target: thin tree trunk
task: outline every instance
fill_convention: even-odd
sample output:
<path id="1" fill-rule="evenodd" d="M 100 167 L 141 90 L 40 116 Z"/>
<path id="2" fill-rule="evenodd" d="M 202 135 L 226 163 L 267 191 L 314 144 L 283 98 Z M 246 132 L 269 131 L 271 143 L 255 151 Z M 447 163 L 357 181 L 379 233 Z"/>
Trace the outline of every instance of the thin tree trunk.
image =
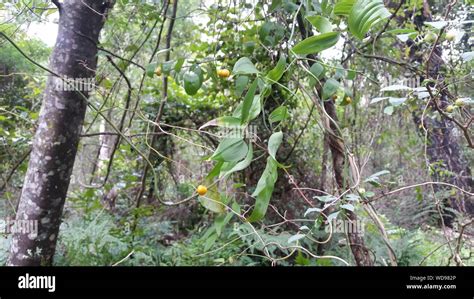
<path id="1" fill-rule="evenodd" d="M 58 82 L 63 82 L 60 78 L 49 76 L 47 83 L 39 119 L 39 124 L 34 138 L 33 147 L 24 183 L 16 220 L 38 221 L 38 236 L 18 232 L 13 235 L 7 264 L 14 266 L 28 266 L 51 265 L 55 252 L 62 213 L 73 167 L 87 105 L 88 92 L 68 91 L 63 88 L 58 88 Z M 94 78 L 97 61 L 97 44 L 108 10 L 112 8 L 114 1 L 79 0 L 68 0 L 60 4 L 56 2 L 60 10 L 59 30 L 55 47 L 50 60 L 50 69 L 60 77 L 73 79 Z"/>
<path id="2" fill-rule="evenodd" d="M 345 150 L 343 139 L 339 136 L 335 122 L 338 122 L 334 101 L 330 100 L 324 102 L 324 107 L 327 113 L 332 120 L 330 123 L 331 134 L 327 134 L 327 139 L 333 160 L 333 169 L 337 186 L 340 192 L 346 190 L 347 186 L 343 173 L 346 159 Z M 348 232 L 348 237 L 352 253 L 358 266 L 372 266 L 373 264 L 370 254 L 364 243 L 363 237 L 356 232 Z M 358 219 L 356 214 L 349 210 L 345 210 L 346 214 L 348 218 L 353 224 L 357 223 Z"/>
<path id="3" fill-rule="evenodd" d="M 345 161 L 345 153 L 343 140 L 337 133 L 337 129 L 336 124 L 338 120 L 334 103 L 332 100 L 324 101 L 324 107 L 327 113 L 334 121 L 334 122 L 330 122 L 330 128 L 332 132 L 325 133 L 325 140 L 328 144 L 333 158 L 333 169 L 337 185 L 340 192 L 344 191 L 345 189 L 344 175 L 343 174 Z M 365 246 L 364 239 L 356 232 L 348 232 L 348 236 L 351 250 L 357 265 L 360 266 L 369 266 L 374 265 L 369 253 L 369 252 Z M 299 29 L 303 38 L 306 38 L 312 35 L 312 31 L 307 31 L 304 22 L 302 15 L 298 13 L 297 20 Z M 354 212 L 347 210 L 346 215 L 352 223 L 357 223 L 357 216 Z M 322 87 L 324 84 L 324 78 L 317 87 L 317 91 L 319 95 L 322 95 Z M 307 61 L 311 66 L 317 57 L 311 54 L 307 56 L 312 59 Z M 324 251 L 324 246 L 319 246 L 318 252 Z M 319 96 L 320 100 L 323 97 Z"/>

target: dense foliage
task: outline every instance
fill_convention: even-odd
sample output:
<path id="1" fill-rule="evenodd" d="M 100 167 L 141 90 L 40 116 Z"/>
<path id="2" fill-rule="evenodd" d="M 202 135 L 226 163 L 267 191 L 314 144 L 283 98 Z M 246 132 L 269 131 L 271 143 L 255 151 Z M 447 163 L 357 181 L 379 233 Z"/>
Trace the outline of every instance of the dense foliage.
<path id="1" fill-rule="evenodd" d="M 473 79 L 472 1 L 383 0 L 247 0 L 233 1 L 163 0 L 159 1 L 117 0 L 107 19 L 100 40 L 94 90 L 90 96 L 60 228 L 54 265 L 293 265 L 330 266 L 349 265 L 472 265 L 474 190 L 471 168 L 474 160 L 472 135 Z M 0 107 L 0 219 L 15 218 L 47 77 L 53 75 L 47 63 L 53 49 L 29 33 L 27 28 L 43 22 L 57 22 L 58 12 L 54 4 L 31 0 L 16 4 L 0 3 Z M 8 234 L 0 239 L 0 263 L 5 265 L 11 240 Z M 347 225 L 359 228 L 356 232 L 347 229 Z"/>

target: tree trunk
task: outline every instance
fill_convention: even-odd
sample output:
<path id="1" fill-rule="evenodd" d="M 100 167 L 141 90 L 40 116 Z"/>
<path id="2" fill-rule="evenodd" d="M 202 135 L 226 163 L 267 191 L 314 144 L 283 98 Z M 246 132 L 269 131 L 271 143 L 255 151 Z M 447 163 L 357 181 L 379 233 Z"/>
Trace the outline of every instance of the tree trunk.
<path id="1" fill-rule="evenodd" d="M 346 156 L 345 157 L 344 142 L 337 132 L 336 124 L 338 120 L 334 103 L 332 100 L 324 101 L 324 107 L 327 113 L 335 122 L 330 122 L 329 128 L 333 132 L 325 132 L 325 142 L 327 142 L 333 158 L 333 169 L 337 186 L 340 192 L 344 191 L 346 186 L 343 174 Z M 348 238 L 350 243 L 350 247 L 354 258 L 358 266 L 372 266 L 373 262 L 365 245 L 364 240 L 357 232 L 348 232 Z M 304 20 L 301 13 L 297 17 L 298 26 L 303 39 L 313 35 L 311 31 L 307 31 L 304 22 Z M 352 223 L 357 223 L 357 215 L 351 211 L 347 210 L 347 216 Z M 319 98 L 322 99 L 322 87 L 325 83 L 323 78 L 317 88 L 317 93 L 319 94 Z M 312 59 L 307 61 L 310 66 L 311 66 L 317 57 L 309 53 L 308 58 Z M 324 245 L 318 247 L 318 253 L 322 253 L 324 250 Z"/>
<path id="2" fill-rule="evenodd" d="M 333 160 L 333 169 L 337 186 L 340 192 L 342 192 L 348 187 L 343 175 L 346 158 L 343 139 L 339 136 L 335 122 L 338 121 L 335 104 L 331 99 L 324 102 L 324 107 L 327 113 L 332 119 L 334 122 L 330 122 L 329 126 L 332 132 L 326 135 L 326 139 L 329 145 Z M 372 266 L 373 264 L 369 251 L 365 246 L 364 239 L 356 232 L 349 232 L 347 233 L 352 253 L 358 266 Z M 345 210 L 346 214 L 349 220 L 354 224 L 356 224 L 358 220 L 356 214 L 349 210 Z"/>
<path id="3" fill-rule="evenodd" d="M 12 238 L 9 258 L 7 264 L 14 266 L 28 266 L 51 265 L 55 252 L 62 213 L 68 188 L 87 105 L 88 92 L 68 91 L 67 88 L 58 87 L 63 80 L 54 76 L 49 76 L 47 83 L 37 129 L 16 217 L 17 220 L 37 221 L 38 227 L 38 236 L 22 233 L 15 233 Z M 114 1 L 81 0 L 69 0 L 59 4 L 60 11 L 59 30 L 55 47 L 50 60 L 50 70 L 62 78 L 76 79 L 94 78 L 97 61 L 97 44 L 108 10 L 112 8 Z"/>

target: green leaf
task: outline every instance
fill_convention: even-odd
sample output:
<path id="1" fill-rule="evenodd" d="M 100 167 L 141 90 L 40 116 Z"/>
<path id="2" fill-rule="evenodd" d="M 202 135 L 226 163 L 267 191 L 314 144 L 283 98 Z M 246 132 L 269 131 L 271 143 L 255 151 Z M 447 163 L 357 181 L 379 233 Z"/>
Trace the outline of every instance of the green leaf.
<path id="1" fill-rule="evenodd" d="M 390 12 L 386 9 L 382 0 L 358 0 L 352 8 L 349 15 L 348 20 L 348 26 L 351 33 L 359 39 L 363 39 L 371 27 L 381 20 L 390 16 Z"/>
<path id="2" fill-rule="evenodd" d="M 264 171 L 257 184 L 257 186 L 252 196 L 256 197 L 256 201 L 254 209 L 251 214 L 247 221 L 252 222 L 260 220 L 265 216 L 268 207 L 274 188 L 274 186 L 278 177 L 277 168 L 277 163 L 272 157 L 268 157 L 266 167 Z"/>
<path id="3" fill-rule="evenodd" d="M 162 70 L 163 74 L 168 75 L 169 75 L 174 68 L 176 62 L 174 61 L 167 61 L 162 63 Z"/>
<path id="4" fill-rule="evenodd" d="M 274 69 L 273 69 L 267 74 L 267 78 L 271 81 L 269 82 L 272 83 L 279 81 L 283 74 L 285 70 L 286 66 L 286 56 L 282 54 L 277 64 Z"/>
<path id="5" fill-rule="evenodd" d="M 240 76 L 236 79 L 235 84 L 235 95 L 236 97 L 240 97 L 245 89 L 249 81 L 249 77 L 247 76 Z"/>
<path id="6" fill-rule="evenodd" d="M 313 75 L 319 79 L 321 79 L 323 77 L 325 70 L 324 66 L 319 63 L 315 63 L 311 66 L 310 71 Z"/>
<path id="7" fill-rule="evenodd" d="M 468 62 L 472 60 L 473 58 L 474 60 L 474 52 L 465 52 L 460 55 L 460 56 L 463 61 Z"/>
<path id="8" fill-rule="evenodd" d="M 146 75 L 149 77 L 153 77 L 155 73 L 156 67 L 157 69 L 157 63 L 153 63 L 149 64 L 146 68 Z"/>
<path id="9" fill-rule="evenodd" d="M 323 93 L 322 91 L 323 96 L 323 100 L 325 100 L 332 96 L 333 95 L 338 91 L 340 86 L 339 82 L 334 79 L 330 78 L 325 83 L 323 87 Z"/>
<path id="10" fill-rule="evenodd" d="M 230 116 L 224 116 L 212 120 L 206 123 L 199 128 L 199 130 L 201 130 L 205 128 L 210 126 L 214 126 L 232 128 L 241 128 L 241 122 L 240 118 L 238 118 Z"/>
<path id="11" fill-rule="evenodd" d="M 277 108 L 269 115 L 269 119 L 270 123 L 274 123 L 286 119 L 288 115 L 288 109 L 285 107 L 287 106 L 281 106 Z"/>
<path id="12" fill-rule="evenodd" d="M 394 107 L 392 106 L 388 106 L 384 108 L 383 112 L 386 114 L 391 116 L 392 115 L 394 111 Z"/>
<path id="13" fill-rule="evenodd" d="M 288 239 L 288 243 L 293 243 L 299 240 L 304 238 L 307 235 L 298 233 L 297 234 L 292 236 Z"/>
<path id="14" fill-rule="evenodd" d="M 332 30 L 332 25 L 327 18 L 317 15 L 313 15 L 315 16 L 307 16 L 306 19 L 321 33 L 331 32 Z"/>
<path id="15" fill-rule="evenodd" d="M 354 206 L 351 204 L 344 204 L 340 206 L 342 208 L 353 212 L 354 210 Z"/>
<path id="16" fill-rule="evenodd" d="M 185 59 L 183 58 L 178 58 L 174 67 L 174 69 L 176 73 L 180 72 L 181 69 L 185 61 Z"/>
<path id="17" fill-rule="evenodd" d="M 195 95 L 198 91 L 202 85 L 202 79 L 200 75 L 193 71 L 190 70 L 185 73 L 183 77 L 184 83 L 184 88 L 187 94 L 190 95 Z"/>
<path id="18" fill-rule="evenodd" d="M 253 107 L 255 93 L 257 88 L 258 81 L 256 78 L 252 84 L 247 92 L 247 93 L 244 99 L 241 112 L 241 123 L 243 124 L 248 122 L 249 120 L 249 115 L 252 105 Z"/>
<path id="19" fill-rule="evenodd" d="M 229 176 L 230 174 L 243 170 L 249 166 L 253 158 L 253 148 L 251 144 L 249 144 L 249 146 L 247 154 L 244 160 L 243 160 L 236 164 L 231 169 L 227 171 L 223 174 L 221 174 L 221 177 L 225 178 Z"/>
<path id="20" fill-rule="evenodd" d="M 234 161 L 239 161 L 243 159 L 246 155 L 248 151 L 248 146 L 242 138 L 225 138 L 219 145 L 214 153 L 210 158 L 217 161 L 223 161 L 227 162 Z"/>
<path id="21" fill-rule="evenodd" d="M 281 144 L 283 138 L 283 134 L 281 131 L 272 134 L 269 139 L 268 146 L 269 153 L 271 157 L 276 160 L 276 153 L 278 149 Z"/>
<path id="22" fill-rule="evenodd" d="M 339 38 L 340 34 L 336 32 L 327 32 L 322 34 L 310 37 L 300 42 L 292 48 L 293 52 L 299 55 L 312 54 L 320 52 L 333 46 L 336 44 Z"/>
<path id="23" fill-rule="evenodd" d="M 246 57 L 243 57 L 239 59 L 234 66 L 233 71 L 234 74 L 254 74 L 258 73 L 258 71 L 250 60 L 250 59 Z"/>
<path id="24" fill-rule="evenodd" d="M 271 12 L 278 8 L 281 5 L 282 1 L 283 0 L 272 0 L 272 3 L 271 3 L 269 11 Z"/>
<path id="25" fill-rule="evenodd" d="M 356 1 L 354 0 L 342 0 L 338 2 L 337 2 L 335 6 L 333 11 L 334 15 L 345 15 L 345 16 L 349 15 Z"/>

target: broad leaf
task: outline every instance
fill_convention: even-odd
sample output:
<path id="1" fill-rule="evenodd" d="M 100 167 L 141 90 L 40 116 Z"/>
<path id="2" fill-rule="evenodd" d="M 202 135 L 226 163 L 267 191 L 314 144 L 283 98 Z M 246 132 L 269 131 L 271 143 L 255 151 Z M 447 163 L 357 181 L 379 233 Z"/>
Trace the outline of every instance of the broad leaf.
<path id="1" fill-rule="evenodd" d="M 193 71 L 190 70 L 185 73 L 183 77 L 185 90 L 188 95 L 195 95 L 198 91 L 202 85 L 202 80 L 201 76 L 197 73 Z"/>
<path id="2" fill-rule="evenodd" d="M 231 174 L 235 172 L 241 171 L 249 166 L 253 158 L 253 148 L 251 144 L 249 144 L 249 146 L 247 154 L 244 160 L 243 160 L 236 164 L 229 170 L 222 174 L 221 173 L 221 177 L 225 178 L 229 176 Z"/>
<path id="3" fill-rule="evenodd" d="M 315 16 L 309 16 L 305 18 L 321 33 L 331 32 L 332 30 L 332 25 L 329 21 L 329 20 L 323 17 L 318 15 L 313 15 Z"/>
<path id="4" fill-rule="evenodd" d="M 274 123 L 286 119 L 288 115 L 288 110 L 285 106 L 281 106 L 277 108 L 270 114 L 269 119 L 270 123 Z"/>
<path id="5" fill-rule="evenodd" d="M 233 71 L 234 74 L 254 74 L 258 73 L 258 71 L 250 60 L 250 59 L 246 57 L 243 57 L 239 59 L 234 66 Z"/>
<path id="6" fill-rule="evenodd" d="M 363 39 L 365 35 L 369 30 L 372 26 L 381 20 L 390 16 L 390 12 L 386 9 L 382 0 L 358 0 L 354 5 L 351 10 L 348 19 L 348 26 L 351 33 L 359 39 Z"/>
<path id="7" fill-rule="evenodd" d="M 210 158 L 217 161 L 223 161 L 227 162 L 234 161 L 239 161 L 243 159 L 247 154 L 248 150 L 248 146 L 242 138 L 227 138 L 222 140 L 214 153 Z"/>
<path id="8" fill-rule="evenodd" d="M 299 55 L 312 54 L 320 52 L 333 46 L 336 44 L 339 38 L 340 34 L 336 32 L 327 32 L 322 34 L 310 37 L 300 42 L 292 48 L 293 52 Z"/>

